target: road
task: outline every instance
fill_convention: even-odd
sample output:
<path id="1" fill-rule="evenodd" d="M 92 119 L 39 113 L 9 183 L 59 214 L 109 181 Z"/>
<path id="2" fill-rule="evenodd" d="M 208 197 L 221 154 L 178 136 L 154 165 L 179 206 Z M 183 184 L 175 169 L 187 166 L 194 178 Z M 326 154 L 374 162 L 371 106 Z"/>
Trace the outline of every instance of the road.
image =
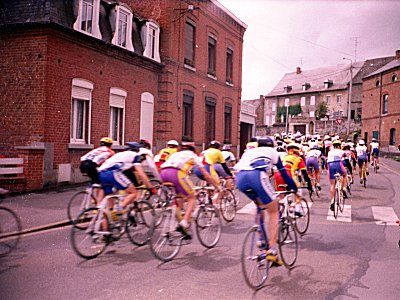
<path id="1" fill-rule="evenodd" d="M 310 229 L 300 240 L 300 250 L 296 267 L 290 271 L 283 267 L 271 269 L 269 278 L 264 288 L 256 292 L 248 288 L 241 273 L 240 258 L 241 244 L 246 230 L 253 224 L 254 216 L 242 209 L 232 224 L 224 224 L 223 235 L 215 249 L 205 250 L 195 238 L 193 243 L 183 247 L 177 257 L 170 263 L 161 263 L 153 257 L 147 246 L 139 247 L 133 246 L 126 238 L 109 247 L 106 252 L 94 260 L 86 261 L 76 256 L 71 249 L 69 240 L 70 226 L 49 230 L 24 236 L 17 250 L 6 257 L 0 259 L 0 299 L 208 299 L 397 299 L 400 294 L 400 250 L 397 244 L 400 237 L 400 229 L 393 224 L 393 218 L 400 215 L 399 186 L 400 175 L 382 167 L 379 174 L 369 175 L 366 190 L 357 181 L 353 186 L 353 192 L 342 219 L 333 220 L 328 209 L 328 188 L 325 174 L 322 181 L 323 197 L 312 204 Z M 250 202 L 241 196 L 241 208 Z M 378 223 L 379 219 L 389 221 Z"/>

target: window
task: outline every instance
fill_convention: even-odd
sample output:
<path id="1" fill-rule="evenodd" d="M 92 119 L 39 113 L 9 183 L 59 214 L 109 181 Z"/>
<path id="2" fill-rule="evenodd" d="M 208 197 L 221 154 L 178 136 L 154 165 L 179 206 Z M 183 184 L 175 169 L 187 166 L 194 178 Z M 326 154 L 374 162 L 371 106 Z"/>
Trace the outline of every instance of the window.
<path id="1" fill-rule="evenodd" d="M 272 112 L 274 112 L 276 111 L 276 103 L 274 103 L 276 102 L 272 103 L 272 110 L 271 108 Z"/>
<path id="2" fill-rule="evenodd" d="M 99 18 L 100 4 L 100 0 L 79 0 L 79 5 L 77 14 L 77 18 L 73 26 L 74 29 L 76 30 L 95 37 L 101 39 L 101 34 L 99 26 Z"/>
<path id="3" fill-rule="evenodd" d="M 271 117 L 271 125 L 275 124 L 276 117 L 277 116 L 273 115 Z"/>
<path id="4" fill-rule="evenodd" d="M 140 138 L 146 139 L 150 141 L 151 142 L 153 141 L 154 121 L 154 95 L 148 92 L 143 92 L 140 97 L 141 101 L 140 118 Z"/>
<path id="5" fill-rule="evenodd" d="M 286 107 L 290 106 L 290 98 L 285 98 L 284 106 Z"/>
<path id="6" fill-rule="evenodd" d="M 116 28 L 112 42 L 114 44 L 127 49 L 134 52 L 132 41 L 132 13 L 129 8 L 124 5 L 117 5 L 115 9 L 116 15 Z"/>
<path id="7" fill-rule="evenodd" d="M 196 28 L 194 23 L 190 20 L 188 20 L 185 25 L 184 46 L 184 64 L 194 67 L 195 65 L 195 38 Z"/>
<path id="8" fill-rule="evenodd" d="M 225 104 L 224 119 L 224 143 L 231 143 L 232 135 L 232 106 L 229 104 Z"/>
<path id="9" fill-rule="evenodd" d="M 216 39 L 212 38 L 214 37 L 209 36 L 208 39 L 208 74 L 214 76 L 215 78 L 216 74 Z"/>
<path id="10" fill-rule="evenodd" d="M 93 86 L 91 82 L 81 79 L 74 78 L 72 82 L 72 92 L 71 115 L 70 142 L 70 143 L 89 144 L 90 138 L 90 124 L 91 102 Z"/>
<path id="11" fill-rule="evenodd" d="M 396 130 L 395 128 L 391 128 L 390 131 L 389 141 L 389 145 L 396 145 Z"/>
<path id="12" fill-rule="evenodd" d="M 396 82 L 397 80 L 397 75 L 395 74 L 393 74 L 391 80 L 393 81 L 391 82 Z"/>
<path id="13" fill-rule="evenodd" d="M 383 95 L 382 113 L 385 114 L 389 113 L 388 112 L 388 94 L 384 94 L 386 95 Z"/>
<path id="14" fill-rule="evenodd" d="M 213 140 L 215 139 L 215 118 L 216 114 L 215 109 L 216 101 L 215 99 L 210 97 L 206 97 L 205 110 L 205 141 L 207 145 Z"/>
<path id="15" fill-rule="evenodd" d="M 380 80 L 376 80 L 375 84 L 377 88 L 378 87 L 380 86 Z"/>
<path id="16" fill-rule="evenodd" d="M 300 103 L 301 101 L 301 106 L 305 106 L 306 98 L 307 97 L 301 97 L 300 101 L 301 99 Z"/>
<path id="17" fill-rule="evenodd" d="M 329 95 L 327 96 L 326 97 L 326 101 L 328 105 L 331 104 L 331 96 Z"/>
<path id="18" fill-rule="evenodd" d="M 227 48 L 226 59 L 226 82 L 231 83 L 233 83 L 233 50 L 229 48 Z"/>
<path id="19" fill-rule="evenodd" d="M 342 95 L 338 94 L 340 95 L 336 95 L 336 101 L 337 103 L 341 103 Z"/>
<path id="20" fill-rule="evenodd" d="M 314 118 L 315 116 L 315 112 L 313 111 L 311 111 L 309 112 L 310 118 Z"/>
<path id="21" fill-rule="evenodd" d="M 156 23 L 152 21 L 148 21 L 145 26 L 142 27 L 142 31 L 141 32 L 144 50 L 144 51 L 143 55 L 154 60 L 158 62 L 161 62 L 159 51 L 159 39 L 160 29 L 157 23 Z"/>
<path id="22" fill-rule="evenodd" d="M 113 139 L 115 144 L 120 145 L 124 145 L 124 138 L 123 140 L 124 132 L 124 121 L 125 101 L 127 94 L 124 90 L 117 88 L 110 88 L 110 119 L 109 136 Z"/>
<path id="23" fill-rule="evenodd" d="M 264 124 L 268 126 L 272 125 L 268 122 L 270 122 L 270 116 L 269 115 L 265 115 Z"/>
<path id="24" fill-rule="evenodd" d="M 183 100 L 183 124 L 182 126 L 183 130 L 182 134 L 184 136 L 192 138 L 193 136 L 193 108 L 194 96 L 192 92 L 188 91 L 184 91 Z"/>
<path id="25" fill-rule="evenodd" d="M 311 96 L 310 99 L 310 105 L 315 105 L 316 101 L 315 100 L 315 96 Z"/>

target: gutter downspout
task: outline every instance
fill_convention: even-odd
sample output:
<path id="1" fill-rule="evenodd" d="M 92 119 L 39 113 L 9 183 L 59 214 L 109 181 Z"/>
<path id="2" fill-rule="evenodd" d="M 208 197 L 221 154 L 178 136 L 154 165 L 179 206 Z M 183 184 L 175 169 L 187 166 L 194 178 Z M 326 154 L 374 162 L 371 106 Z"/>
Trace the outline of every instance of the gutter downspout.
<path id="1" fill-rule="evenodd" d="M 383 86 L 382 77 L 382 73 L 380 73 L 380 83 L 379 100 L 379 117 L 378 134 L 378 140 L 381 144 L 381 128 L 382 110 L 382 84 Z"/>

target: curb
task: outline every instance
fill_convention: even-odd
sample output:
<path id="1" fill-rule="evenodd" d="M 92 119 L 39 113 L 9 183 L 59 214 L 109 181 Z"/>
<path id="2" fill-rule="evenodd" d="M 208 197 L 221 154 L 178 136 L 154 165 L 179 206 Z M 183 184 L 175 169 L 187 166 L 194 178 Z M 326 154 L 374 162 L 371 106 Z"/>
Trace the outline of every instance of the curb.
<path id="1" fill-rule="evenodd" d="M 43 231 L 55 228 L 62 227 L 69 225 L 71 225 L 71 223 L 69 220 L 65 220 L 65 221 L 56 222 L 40 226 L 35 227 L 28 229 L 22 230 L 19 232 L 14 232 L 7 234 L 1 236 L 1 238 L 5 238 L 14 236 L 30 234 L 31 233 Z"/>
<path id="2" fill-rule="evenodd" d="M 400 172 L 396 170 L 394 170 L 394 169 L 390 167 L 386 164 L 382 162 L 381 161 L 380 165 L 385 168 L 394 173 L 398 175 L 400 175 Z"/>

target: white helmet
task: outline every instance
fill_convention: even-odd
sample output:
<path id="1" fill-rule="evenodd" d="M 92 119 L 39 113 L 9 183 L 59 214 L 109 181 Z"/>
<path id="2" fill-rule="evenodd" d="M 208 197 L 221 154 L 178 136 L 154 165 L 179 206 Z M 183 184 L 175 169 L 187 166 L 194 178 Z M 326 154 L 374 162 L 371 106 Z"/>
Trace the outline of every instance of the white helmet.
<path id="1" fill-rule="evenodd" d="M 179 143 L 175 140 L 169 140 L 167 143 L 167 145 L 170 145 L 179 146 Z"/>
<path id="2" fill-rule="evenodd" d="M 362 146 L 365 145 L 365 141 L 361 139 L 362 140 L 359 140 L 358 144 Z"/>

